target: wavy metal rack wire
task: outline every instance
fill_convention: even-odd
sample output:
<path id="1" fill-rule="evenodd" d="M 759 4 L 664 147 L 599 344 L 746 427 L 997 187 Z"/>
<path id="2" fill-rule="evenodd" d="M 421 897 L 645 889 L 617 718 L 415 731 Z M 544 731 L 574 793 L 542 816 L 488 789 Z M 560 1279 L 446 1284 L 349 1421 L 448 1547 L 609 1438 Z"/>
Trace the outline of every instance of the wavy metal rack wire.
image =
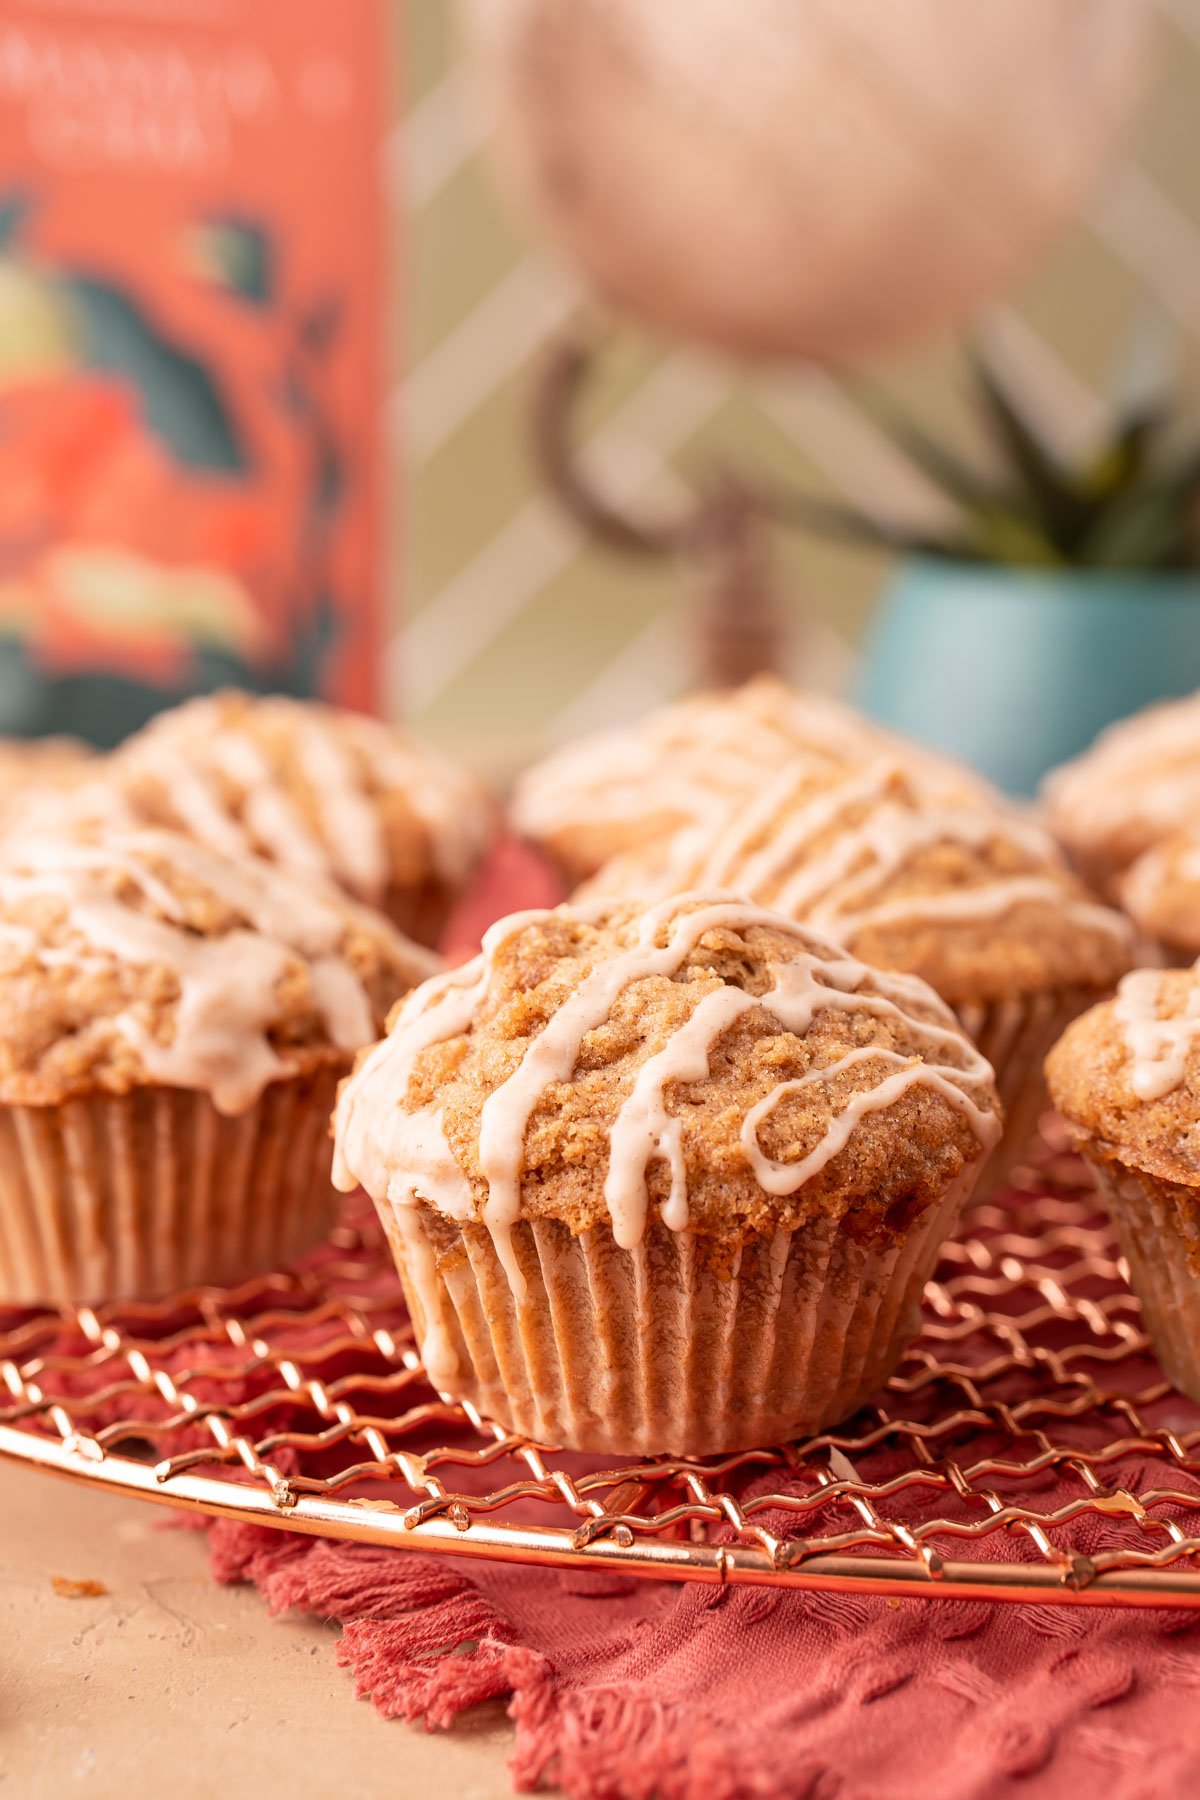
<path id="1" fill-rule="evenodd" d="M 0 1315 L 0 1454 L 45 1471 L 219 1517 L 428 1552 L 579 1566 L 616 1566 L 652 1578 L 764 1583 L 946 1598 L 1200 1606 L 1200 1411 L 1176 1395 L 1150 1357 L 1122 1262 L 1078 1164 L 1045 1144 L 1019 1191 L 974 1211 L 928 1287 L 922 1333 L 877 1406 L 816 1439 L 701 1462 L 667 1458 L 621 1467 L 536 1446 L 437 1396 L 426 1384 L 395 1280 L 373 1221 L 355 1213 L 308 1268 L 153 1303 Z"/>

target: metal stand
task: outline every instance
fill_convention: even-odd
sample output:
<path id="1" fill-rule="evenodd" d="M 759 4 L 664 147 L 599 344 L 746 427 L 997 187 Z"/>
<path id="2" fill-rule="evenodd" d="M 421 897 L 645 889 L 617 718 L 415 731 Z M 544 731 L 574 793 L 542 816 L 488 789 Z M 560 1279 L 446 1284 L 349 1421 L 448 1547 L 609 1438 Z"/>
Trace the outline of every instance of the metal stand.
<path id="1" fill-rule="evenodd" d="M 533 390 L 530 421 L 534 460 L 547 487 L 586 538 L 621 554 L 676 559 L 697 572 L 701 588 L 697 641 L 697 680 L 706 687 L 736 686 L 754 674 L 779 668 L 784 636 L 782 611 L 771 579 L 769 538 L 772 519 L 784 517 L 772 497 L 728 472 L 717 473 L 680 512 L 670 515 L 639 515 L 618 506 L 605 495 L 573 443 L 574 413 L 598 353 L 598 336 L 577 323 L 562 333 L 546 351 Z"/>
<path id="2" fill-rule="evenodd" d="M 425 1381 L 383 1241 L 371 1217 L 360 1209 L 307 1268 L 152 1303 L 0 1314 L 0 1454 L 51 1473 L 200 1513 L 406 1549 L 555 1566 L 615 1566 L 644 1577 L 847 1590 L 866 1594 L 1090 1604 L 1200 1607 L 1200 1483 L 1200 1411 L 1172 1391 L 1148 1352 L 1135 1299 L 1080 1164 L 1044 1144 L 1020 1191 L 974 1210 L 928 1286 L 922 1332 L 877 1405 L 818 1438 L 707 1460 L 657 1459 L 620 1467 L 535 1445 L 435 1394 Z M 1100 1517 L 1111 1531 L 1110 1548 L 1088 1555 L 1089 1526 Z M 998 1536 L 1008 1540 L 1003 1560 L 988 1553 Z"/>

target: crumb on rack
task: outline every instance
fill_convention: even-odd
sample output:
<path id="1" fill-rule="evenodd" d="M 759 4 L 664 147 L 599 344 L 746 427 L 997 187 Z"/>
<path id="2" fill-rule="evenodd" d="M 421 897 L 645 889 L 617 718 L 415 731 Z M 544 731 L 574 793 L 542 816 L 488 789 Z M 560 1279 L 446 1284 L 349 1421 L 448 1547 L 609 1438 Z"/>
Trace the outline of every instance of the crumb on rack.
<path id="1" fill-rule="evenodd" d="M 100 1597 L 106 1596 L 110 1592 L 103 1582 L 88 1578 L 78 1579 L 55 1575 L 51 1579 L 51 1586 L 56 1595 L 63 1598 L 74 1599 Z"/>

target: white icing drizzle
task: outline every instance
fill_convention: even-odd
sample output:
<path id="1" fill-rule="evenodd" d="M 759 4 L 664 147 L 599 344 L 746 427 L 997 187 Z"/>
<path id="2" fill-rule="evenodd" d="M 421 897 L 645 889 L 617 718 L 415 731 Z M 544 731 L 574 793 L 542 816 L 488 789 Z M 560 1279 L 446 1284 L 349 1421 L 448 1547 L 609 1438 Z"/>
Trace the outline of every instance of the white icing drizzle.
<path id="1" fill-rule="evenodd" d="M 435 869 L 446 882 L 459 883 L 472 869 L 486 847 L 491 827 L 489 806 L 475 782 L 455 764 L 428 746 L 408 742 L 371 720 L 355 716 L 351 728 L 376 769 L 381 790 L 401 792 L 409 808 L 427 828 Z"/>
<path id="2" fill-rule="evenodd" d="M 374 1013 L 362 981 L 343 954 L 343 942 L 358 913 L 341 895 L 252 859 L 236 865 L 178 833 L 146 829 L 121 833 L 101 843 L 31 840 L 16 847 L 0 873 L 0 901 L 10 908 L 41 895 L 61 902 L 67 925 L 93 953 L 137 966 L 160 966 L 172 972 L 180 987 L 169 1042 L 159 1041 L 131 1009 L 115 1016 L 113 1026 L 132 1043 L 152 1080 L 210 1093 L 218 1110 L 233 1114 L 249 1108 L 267 1084 L 290 1072 L 287 1057 L 274 1049 L 267 1034 L 279 1015 L 278 986 L 299 961 L 307 966 L 313 1004 L 334 1046 L 351 1053 L 375 1035 Z M 151 865 L 159 858 L 238 913 L 249 925 L 208 937 L 185 928 L 183 905 Z M 434 961 L 370 916 L 370 931 L 388 938 L 416 980 L 429 971 Z M 42 947 L 13 924 L 5 934 L 47 964 L 84 961 L 82 954 Z M 151 910 L 141 910 L 115 896 L 103 877 L 117 872 L 137 886 Z"/>
<path id="3" fill-rule="evenodd" d="M 780 1085 L 753 1108 L 743 1121 L 742 1142 L 762 1188 L 776 1196 L 793 1193 L 846 1147 L 858 1123 L 869 1113 L 888 1108 L 916 1083 L 933 1088 L 957 1108 L 970 1114 L 974 1123 L 979 1111 L 966 1092 L 936 1067 L 877 1046 L 867 1046 L 848 1053 L 832 1064 Z M 781 1163 L 764 1156 L 758 1141 L 759 1126 L 784 1097 L 871 1059 L 895 1067 L 898 1072 L 879 1083 L 875 1088 L 854 1094 L 813 1151 L 798 1162 Z"/>
<path id="4" fill-rule="evenodd" d="M 236 858 L 254 854 L 254 845 L 233 814 L 212 775 L 187 754 L 166 745 L 155 748 L 153 759 L 154 779 L 169 793 L 171 812 L 185 831 L 197 841 L 220 854 Z"/>
<path id="5" fill-rule="evenodd" d="M 1032 823 L 981 805 L 942 805 L 891 758 L 883 758 L 836 776 L 819 778 L 815 793 L 811 773 L 800 767 L 782 771 L 750 806 L 726 806 L 715 828 L 697 827 L 678 835 L 657 867 L 635 853 L 600 872 L 586 890 L 653 898 L 714 885 L 737 891 L 848 943 L 872 927 L 937 921 L 948 925 L 1001 917 L 1022 905 L 1041 904 L 1067 916 L 1078 926 L 1129 944 L 1129 923 L 1116 911 L 1082 899 L 1070 891 L 1061 857 L 1049 835 Z M 944 844 L 972 849 L 983 857 L 997 838 L 1016 848 L 1028 865 L 1026 872 L 985 875 L 984 879 L 923 894 L 890 895 L 887 890 L 921 852 Z"/>
<path id="6" fill-rule="evenodd" d="M 3 821 L 3 838 L 6 847 L 31 837 L 40 838 L 59 832 L 72 833 L 82 826 L 125 830 L 137 823 L 130 807 L 115 785 L 106 779 L 89 779 L 68 788 L 35 785 L 17 800 L 6 803 Z"/>
<path id="7" fill-rule="evenodd" d="M 278 782 L 267 755 L 249 732 L 228 729 L 215 733 L 207 750 L 213 769 L 222 772 L 243 795 L 243 817 L 252 844 L 282 864 L 319 874 L 329 872 L 331 866 L 319 831 L 323 808 L 317 795 L 318 828 L 312 827 L 294 800 Z"/>
<path id="8" fill-rule="evenodd" d="M 1198 693 L 1182 700 L 1159 704 L 1107 728 L 1083 755 L 1053 771 L 1044 784 L 1044 795 L 1058 833 L 1066 842 L 1084 846 L 1132 826 L 1145 846 L 1171 829 L 1192 824 L 1200 807 L 1200 697 Z"/>
<path id="9" fill-rule="evenodd" d="M 381 899 L 388 885 L 390 863 L 381 807 L 366 793 L 354 758 L 334 734 L 306 719 L 299 729 L 297 744 L 299 762 L 311 792 L 318 798 L 321 832 L 328 849 L 331 867 L 344 886 L 365 898 Z"/>
<path id="10" fill-rule="evenodd" d="M 376 1037 L 375 1020 L 369 999 L 359 976 L 341 954 L 312 955 L 309 964 L 309 980 L 315 1006 L 336 1046 L 347 1051 L 356 1051 Z"/>
<path id="11" fill-rule="evenodd" d="M 424 1049 L 464 1033 L 486 991 L 487 972 L 482 954 L 471 962 L 427 981 L 404 1000 L 386 1035 L 369 1053 L 339 1095 L 333 1169 L 334 1185 L 347 1192 L 361 1184 L 372 1197 L 400 1204 L 413 1200 L 417 1174 L 401 1165 L 401 1143 L 412 1144 L 403 1103 L 416 1061 Z M 444 1189 L 450 1175 L 443 1167 L 437 1185 Z M 434 1161 L 441 1167 L 441 1144 L 437 1144 Z"/>
<path id="12" fill-rule="evenodd" d="M 432 1106 L 409 1112 L 397 1107 L 388 1123 L 385 1142 L 379 1148 L 389 1171 L 386 1183 L 387 1199 L 395 1206 L 413 1205 L 421 1200 L 447 1216 L 462 1220 L 473 1216 L 471 1189 L 447 1142 L 440 1113 Z"/>
<path id="13" fill-rule="evenodd" d="M 687 1189 L 682 1140 L 683 1119 L 670 1113 L 666 1101 L 667 1081 L 698 1082 L 708 1075 L 712 1047 L 743 1013 L 761 1003 L 753 996 L 733 986 L 708 994 L 664 1048 L 641 1066 L 632 1091 L 616 1117 L 610 1133 L 611 1151 L 604 1191 L 618 1245 L 631 1249 L 642 1237 L 648 1200 L 646 1173 L 653 1161 L 666 1160 L 670 1173 L 670 1192 L 662 1207 L 662 1220 L 672 1230 L 686 1229 L 688 1221 Z"/>
<path id="14" fill-rule="evenodd" d="M 948 890 L 938 894 L 912 895 L 877 903 L 856 912 L 839 906 L 816 906 L 807 916 L 816 924 L 850 940 L 866 928 L 934 920 L 964 924 L 1003 916 L 1023 905 L 1041 905 L 1064 913 L 1078 926 L 1088 926 L 1124 943 L 1130 937 L 1128 925 L 1119 913 L 1094 903 L 1082 901 L 1066 893 L 1061 882 L 1047 876 L 1001 876 L 978 887 Z"/>
<path id="15" fill-rule="evenodd" d="M 1114 1014 L 1121 1027 L 1130 1062 L 1129 1081 L 1134 1093 L 1147 1103 L 1161 1098 L 1183 1084 L 1190 1049 L 1200 1036 L 1200 965 L 1196 966 L 1184 1012 L 1173 1017 L 1160 1017 L 1159 1009 L 1167 976 L 1163 971 L 1144 969 L 1127 974 L 1118 985 Z"/>
<path id="16" fill-rule="evenodd" d="M 671 818 L 682 828 L 720 826 L 732 798 L 752 804 L 775 771 L 809 773 L 861 765 L 890 750 L 944 793 L 979 799 L 990 793 L 982 779 L 947 759 L 907 743 L 837 701 L 821 695 L 794 692 L 772 677 L 759 677 L 730 694 L 702 694 L 664 708 L 627 730 L 597 734 L 564 747 L 527 772 L 515 786 L 512 811 L 520 830 L 537 839 L 574 825 Z"/>
<path id="17" fill-rule="evenodd" d="M 471 780 L 434 751 L 410 743 L 379 721 L 279 696 L 244 702 L 244 720 L 223 708 L 219 698 L 194 700 L 151 723 L 118 753 L 114 767 L 162 787 L 165 806 L 182 829 L 215 852 L 236 857 L 258 852 L 286 866 L 328 876 L 362 899 L 377 905 L 384 897 L 392 871 L 383 801 L 396 792 L 426 830 L 432 863 L 443 880 L 460 881 L 485 847 L 489 826 L 486 805 Z M 291 743 L 290 763 L 311 806 L 312 819 L 278 774 L 260 736 L 275 731 Z"/>
<path id="18" fill-rule="evenodd" d="M 703 994 L 687 1018 L 642 1066 L 613 1123 L 604 1191 L 617 1243 L 632 1248 L 644 1233 L 648 1206 L 647 1171 L 656 1160 L 667 1162 L 671 1187 L 661 1215 L 670 1230 L 686 1228 L 688 1212 L 681 1118 L 668 1110 L 667 1085 L 704 1080 L 714 1047 L 742 1014 L 756 1007 L 772 1012 L 784 1030 L 803 1037 L 819 1012 L 832 1009 L 901 1021 L 921 1048 L 909 1057 L 867 1046 L 795 1082 L 783 1083 L 748 1115 L 742 1137 L 747 1156 L 769 1192 L 793 1192 L 845 1146 L 858 1120 L 918 1085 L 928 1086 L 966 1114 L 982 1153 L 999 1135 L 990 1068 L 928 987 L 911 977 L 870 970 L 799 925 L 731 896 L 690 894 L 662 902 L 643 913 L 633 944 L 592 967 L 528 1046 L 512 1074 L 487 1097 L 480 1118 L 478 1157 L 487 1192 L 481 1211 L 518 1302 L 526 1289 L 514 1252 L 512 1229 L 520 1211 L 526 1135 L 531 1117 L 553 1086 L 571 1081 L 587 1035 L 606 1021 L 618 996 L 632 984 L 656 977 L 673 978 L 704 935 L 722 927 L 741 932 L 761 923 L 794 939 L 798 954 L 771 966 L 772 986 L 760 997 L 730 985 Z M 431 1111 L 404 1111 L 409 1081 L 422 1050 L 465 1033 L 486 994 L 497 949 L 529 923 L 555 916 L 537 912 L 503 921 L 489 933 L 476 962 L 426 984 L 404 1004 L 387 1039 L 370 1053 L 341 1092 L 336 1120 L 335 1182 L 348 1189 L 360 1181 L 373 1196 L 403 1207 L 421 1198 L 459 1218 L 466 1216 L 471 1192 Z M 873 1059 L 896 1072 L 848 1102 L 801 1165 L 770 1165 L 757 1146 L 757 1125 L 789 1092 Z M 568 915 L 584 919 L 604 916 L 605 901 Z"/>

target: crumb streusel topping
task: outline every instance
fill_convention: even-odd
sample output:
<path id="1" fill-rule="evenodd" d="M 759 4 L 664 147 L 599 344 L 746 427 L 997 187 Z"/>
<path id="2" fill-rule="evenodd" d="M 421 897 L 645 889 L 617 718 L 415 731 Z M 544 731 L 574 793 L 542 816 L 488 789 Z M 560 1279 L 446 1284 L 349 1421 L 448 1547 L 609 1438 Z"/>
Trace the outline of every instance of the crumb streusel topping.
<path id="1" fill-rule="evenodd" d="M 1085 871 L 1106 882 L 1143 852 L 1173 832 L 1191 825 L 1200 815 L 1200 693 L 1150 707 L 1104 730 L 1086 752 L 1051 773 L 1044 784 L 1043 795 L 1050 827 Z"/>
<path id="2" fill-rule="evenodd" d="M 615 859 L 580 892 L 585 897 L 601 894 L 652 899 L 698 887 L 729 889 L 832 936 L 866 962 L 919 975 L 952 1003 L 992 1000 L 1053 988 L 1110 985 L 1133 961 L 1133 935 L 1124 916 L 1091 901 L 1045 830 L 1005 809 L 971 801 L 957 803 L 887 756 L 850 770 L 784 769 L 750 801 L 731 802 L 714 818 L 651 850 Z"/>
<path id="3" fill-rule="evenodd" d="M 778 772 L 789 767 L 812 774 L 860 765 L 887 751 L 926 773 L 927 780 L 953 795 L 982 797 L 991 792 L 981 778 L 949 759 L 903 741 L 843 704 L 819 694 L 795 692 L 774 676 L 759 676 L 729 693 L 701 693 L 660 709 L 628 728 L 593 735 L 569 744 L 528 770 L 515 786 L 512 808 L 514 822 L 524 835 L 550 849 L 577 880 L 626 850 L 655 845 L 681 828 L 715 828 L 730 804 L 744 803 Z"/>
<path id="4" fill-rule="evenodd" d="M 1107 1155 L 1170 1182 L 1200 1188 L 1200 965 L 1186 969 L 1143 969 L 1126 975 L 1113 998 L 1091 1009 L 1070 1026 L 1048 1056 L 1046 1070 L 1052 1098 L 1069 1123 L 1087 1133 L 1100 1157 Z"/>
<path id="5" fill-rule="evenodd" d="M 437 967 L 436 959 L 399 935 L 382 919 L 315 877 L 289 873 L 254 857 L 235 862 L 175 832 L 144 829 L 38 840 L 9 847 L 0 874 L 0 1100 L 16 1104 L 51 1104 L 81 1093 L 159 1083 L 208 1091 L 220 1111 L 247 1109 L 269 1082 L 329 1060 L 345 1062 L 377 1036 L 390 1005 Z"/>
<path id="6" fill-rule="evenodd" d="M 228 691 L 195 699 L 160 715 L 106 759 L 96 778 L 68 807 L 66 817 L 94 818 L 106 824 L 153 825 L 179 830 L 220 854 L 235 858 L 256 854 L 286 867 L 325 876 L 359 899 L 380 906 L 391 887 L 415 886 L 433 876 L 455 887 L 466 881 L 486 847 L 491 825 L 491 807 L 478 784 L 452 762 L 376 719 L 308 701 Z"/>
<path id="7" fill-rule="evenodd" d="M 521 1286 L 510 1235 L 517 1218 L 552 1216 L 580 1231 L 605 1221 L 622 1247 L 639 1242 L 651 1212 L 668 1226 L 733 1239 L 789 1227 L 818 1210 L 853 1216 L 864 1235 L 901 1229 L 980 1159 L 1000 1134 L 1000 1113 L 991 1070 L 934 993 L 920 980 L 873 970 L 788 919 L 728 896 L 690 894 L 648 908 L 612 901 L 516 915 L 490 928 L 479 958 L 416 989 L 395 1013 L 388 1037 L 365 1056 L 342 1091 L 336 1116 L 335 1180 L 402 1208 L 421 1204 L 488 1226 L 515 1288 Z"/>
<path id="8" fill-rule="evenodd" d="M 1200 953 L 1200 828 L 1195 826 L 1169 834 L 1136 859 L 1118 880 L 1117 891 L 1120 902 L 1142 932 L 1178 955 L 1192 957 Z"/>

